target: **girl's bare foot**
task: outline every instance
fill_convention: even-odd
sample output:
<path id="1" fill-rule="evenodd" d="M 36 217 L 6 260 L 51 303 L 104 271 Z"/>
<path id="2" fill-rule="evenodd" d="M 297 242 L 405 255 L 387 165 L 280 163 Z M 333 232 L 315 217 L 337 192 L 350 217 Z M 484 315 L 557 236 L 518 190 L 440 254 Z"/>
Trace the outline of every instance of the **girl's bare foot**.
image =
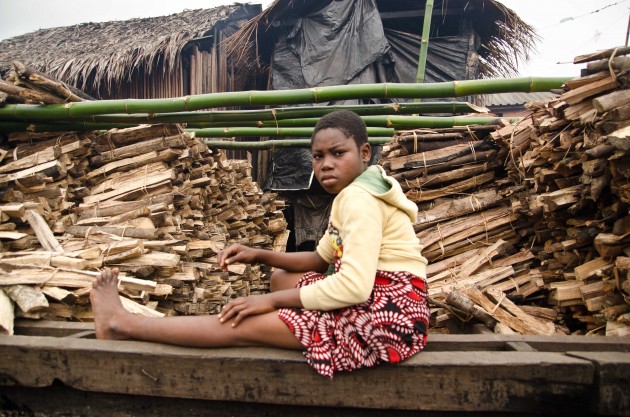
<path id="1" fill-rule="evenodd" d="M 127 338 L 120 332 L 119 324 L 124 322 L 125 316 L 129 314 L 124 308 L 119 298 L 118 289 L 118 269 L 104 269 L 93 284 L 90 296 L 94 317 L 96 336 L 97 339 L 113 339 L 118 340 Z"/>

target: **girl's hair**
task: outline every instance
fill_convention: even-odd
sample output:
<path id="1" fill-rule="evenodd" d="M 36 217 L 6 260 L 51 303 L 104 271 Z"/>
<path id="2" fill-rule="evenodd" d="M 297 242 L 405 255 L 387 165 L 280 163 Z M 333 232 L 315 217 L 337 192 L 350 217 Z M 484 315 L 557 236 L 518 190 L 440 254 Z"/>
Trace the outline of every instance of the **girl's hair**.
<path id="1" fill-rule="evenodd" d="M 346 137 L 354 139 L 358 148 L 368 142 L 367 131 L 366 125 L 362 118 L 352 111 L 342 110 L 327 114 L 320 118 L 315 127 L 312 134 L 311 141 L 320 130 L 331 128 L 335 128 L 341 130 Z"/>

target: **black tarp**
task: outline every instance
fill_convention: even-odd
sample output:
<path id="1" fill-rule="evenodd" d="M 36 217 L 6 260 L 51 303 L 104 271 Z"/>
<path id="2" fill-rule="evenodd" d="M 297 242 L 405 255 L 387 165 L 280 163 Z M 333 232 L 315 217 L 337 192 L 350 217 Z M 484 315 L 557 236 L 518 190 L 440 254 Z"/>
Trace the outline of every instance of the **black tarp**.
<path id="1" fill-rule="evenodd" d="M 336 0 L 322 3 L 322 7 L 306 14 L 284 25 L 285 31 L 277 38 L 272 56 L 272 89 L 279 90 L 305 88 L 318 86 L 390 82 L 415 82 L 420 48 L 420 35 L 384 28 L 375 0 Z M 425 82 L 449 81 L 468 78 L 468 67 L 469 48 L 468 36 L 451 36 L 440 38 L 431 38 L 428 49 Z M 309 149 L 276 149 L 273 153 L 265 188 L 280 191 L 310 189 L 312 179 Z M 358 101 L 345 101 L 344 104 L 356 104 Z"/>
<path id="2" fill-rule="evenodd" d="M 285 51 L 280 55 L 274 55 L 273 89 L 279 89 L 292 83 L 301 82 L 301 87 L 310 87 L 330 85 L 342 85 L 350 83 L 359 73 L 382 57 L 389 49 L 380 17 L 374 0 L 345 0 L 332 2 L 323 8 L 299 19 L 284 40 L 289 53 L 295 55 L 292 64 L 300 63 L 290 80 L 285 80 L 275 66 L 280 58 L 287 58 Z"/>

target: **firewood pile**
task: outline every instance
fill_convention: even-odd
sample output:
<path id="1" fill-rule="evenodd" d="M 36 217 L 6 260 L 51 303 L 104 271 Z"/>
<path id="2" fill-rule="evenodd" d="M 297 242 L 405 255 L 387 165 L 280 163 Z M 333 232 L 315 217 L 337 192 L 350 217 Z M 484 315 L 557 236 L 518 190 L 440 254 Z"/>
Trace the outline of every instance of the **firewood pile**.
<path id="1" fill-rule="evenodd" d="M 32 318 L 90 320 L 92 316 L 88 296 L 94 276 L 104 267 L 118 267 L 121 271 L 120 296 L 128 310 L 151 316 L 217 313 L 230 298 L 268 291 L 269 270 L 259 266 L 232 265 L 226 273 L 216 265 L 216 253 L 229 244 L 235 242 L 284 252 L 288 236 L 287 225 L 282 212 L 284 204 L 275 194 L 263 193 L 251 177 L 248 161 L 227 160 L 222 153 L 212 151 L 192 134 L 183 131 L 179 125 L 145 125 L 126 129 L 113 129 L 104 133 L 11 133 L 0 159 L 0 284 L 1 326 L 9 333 L 12 326 L 12 302 L 16 302 L 18 315 Z"/>
<path id="2" fill-rule="evenodd" d="M 11 66 L 13 67 L 4 80 L 0 80 L 0 105 L 4 103 L 35 104 L 56 104 L 70 102 L 76 102 L 94 99 L 82 91 L 60 81 L 26 66 L 22 63 L 18 61 L 14 61 Z"/>
<path id="3" fill-rule="evenodd" d="M 564 92 L 557 98 L 529 104 L 532 115 L 513 125 L 505 122 L 498 126 L 399 132 L 383 154 L 382 166 L 400 182 L 408 197 L 418 204 L 419 214 L 415 229 L 429 261 L 428 272 L 429 291 L 433 307 L 433 326 L 440 327 L 453 322 L 482 322 L 497 333 L 548 334 L 630 335 L 630 218 L 628 211 L 630 200 L 630 97 L 629 56 L 614 56 L 613 51 L 576 58 L 576 63 L 589 62 L 581 76 L 566 83 Z"/>

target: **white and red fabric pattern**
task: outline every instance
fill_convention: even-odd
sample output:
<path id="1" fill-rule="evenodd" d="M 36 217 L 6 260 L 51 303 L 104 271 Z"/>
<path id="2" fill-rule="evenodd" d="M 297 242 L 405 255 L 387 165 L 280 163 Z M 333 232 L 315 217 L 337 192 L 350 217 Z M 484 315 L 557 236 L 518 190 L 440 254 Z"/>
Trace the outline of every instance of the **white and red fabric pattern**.
<path id="1" fill-rule="evenodd" d="M 377 271 L 374 287 L 368 300 L 361 304 L 329 311 L 309 310 L 294 308 L 283 308 L 279 310 L 279 316 L 288 326 L 305 348 L 305 356 L 308 363 L 320 374 L 331 377 L 338 371 L 350 371 L 365 367 L 370 367 L 383 362 L 396 363 L 409 358 L 424 348 L 427 338 L 429 317 L 428 298 L 425 279 L 406 272 L 395 272 Z M 326 278 L 326 275 L 308 272 L 300 280 L 296 286 L 302 287 Z"/>

